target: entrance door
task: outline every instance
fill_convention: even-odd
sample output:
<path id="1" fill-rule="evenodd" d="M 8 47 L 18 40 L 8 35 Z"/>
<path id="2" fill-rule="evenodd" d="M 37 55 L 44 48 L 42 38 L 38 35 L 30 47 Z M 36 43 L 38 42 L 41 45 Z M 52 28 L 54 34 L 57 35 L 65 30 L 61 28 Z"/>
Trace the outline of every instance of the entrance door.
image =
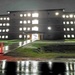
<path id="1" fill-rule="evenodd" d="M 32 34 L 32 41 L 39 40 L 39 36 L 38 35 L 40 34 Z"/>

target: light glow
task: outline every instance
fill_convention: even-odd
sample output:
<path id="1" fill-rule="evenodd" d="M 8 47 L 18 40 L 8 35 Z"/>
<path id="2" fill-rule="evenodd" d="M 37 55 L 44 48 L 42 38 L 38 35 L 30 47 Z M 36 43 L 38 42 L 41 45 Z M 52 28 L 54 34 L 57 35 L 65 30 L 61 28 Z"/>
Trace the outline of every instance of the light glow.
<path id="1" fill-rule="evenodd" d="M 34 19 L 33 21 L 32 19 L 32 24 L 38 24 L 40 22 L 36 19 Z"/>
<path id="2" fill-rule="evenodd" d="M 33 28 L 32 26 L 32 31 L 38 31 L 40 29 L 36 26 L 34 26 Z"/>
<path id="3" fill-rule="evenodd" d="M 32 17 L 38 17 L 40 15 L 38 13 L 34 13 L 33 12 Z"/>
<path id="4" fill-rule="evenodd" d="M 53 28 L 49 27 L 48 26 L 48 30 L 51 30 Z"/>
<path id="5" fill-rule="evenodd" d="M 59 14 L 59 12 L 56 12 L 55 15 L 58 16 Z"/>

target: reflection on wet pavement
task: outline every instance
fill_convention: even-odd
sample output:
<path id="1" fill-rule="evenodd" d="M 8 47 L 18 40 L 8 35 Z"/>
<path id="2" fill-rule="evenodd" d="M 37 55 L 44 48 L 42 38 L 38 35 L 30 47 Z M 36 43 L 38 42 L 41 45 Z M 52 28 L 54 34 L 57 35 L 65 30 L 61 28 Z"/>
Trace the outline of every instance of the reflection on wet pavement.
<path id="1" fill-rule="evenodd" d="M 45 61 L 47 62 L 39 61 L 30 61 L 32 60 L 26 61 L 22 61 L 10 62 L 5 60 L 1 60 L 3 61 L 0 61 L 0 75 L 75 75 L 75 71 L 74 73 L 75 69 L 75 62 L 55 62 L 47 61 L 49 62 Z"/>
<path id="2" fill-rule="evenodd" d="M 7 46 L 4 46 L 3 50 L 5 50 L 3 52 L 4 54 L 7 53 L 12 50 L 22 46 L 27 44 L 33 42 L 32 40 L 27 40 L 25 41 L 24 41 L 17 43 Z"/>

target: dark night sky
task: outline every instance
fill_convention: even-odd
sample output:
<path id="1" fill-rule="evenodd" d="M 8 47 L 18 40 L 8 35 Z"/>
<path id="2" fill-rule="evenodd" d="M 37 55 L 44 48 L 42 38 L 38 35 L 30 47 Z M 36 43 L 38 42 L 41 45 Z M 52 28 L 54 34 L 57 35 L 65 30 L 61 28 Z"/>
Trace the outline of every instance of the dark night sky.
<path id="1" fill-rule="evenodd" d="M 22 10 L 28 10 L 32 9 L 30 10 L 37 9 L 35 10 L 40 9 L 54 9 L 65 8 L 67 12 L 68 11 L 75 11 L 75 0 L 0 0 L 0 14 L 4 14 L 8 11 Z"/>

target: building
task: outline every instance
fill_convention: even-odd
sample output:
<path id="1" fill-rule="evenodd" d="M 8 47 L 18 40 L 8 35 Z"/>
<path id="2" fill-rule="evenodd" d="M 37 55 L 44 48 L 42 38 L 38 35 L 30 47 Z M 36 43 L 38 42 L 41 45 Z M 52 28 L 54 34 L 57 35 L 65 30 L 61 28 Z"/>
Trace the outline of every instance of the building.
<path id="1" fill-rule="evenodd" d="M 56 40 L 67 39 L 71 39 L 69 38 L 74 39 L 75 37 L 75 27 L 74 22 L 75 24 L 74 20 L 75 16 L 74 13 L 68 12 L 64 12 L 63 9 L 51 9 L 49 10 L 33 10 L 17 11 L 9 11 L 7 15 L 0 15 L 0 39 L 25 39 L 40 40 L 44 40 L 42 39 L 49 40 Z"/>

